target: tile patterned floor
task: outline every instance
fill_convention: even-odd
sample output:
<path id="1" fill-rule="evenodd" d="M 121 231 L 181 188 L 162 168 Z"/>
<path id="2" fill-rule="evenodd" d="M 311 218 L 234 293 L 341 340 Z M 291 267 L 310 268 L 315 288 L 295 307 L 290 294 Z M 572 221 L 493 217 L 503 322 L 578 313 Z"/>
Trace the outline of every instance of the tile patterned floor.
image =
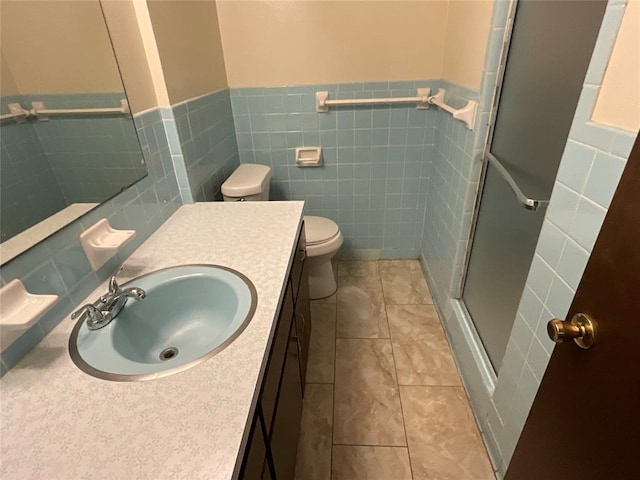
<path id="1" fill-rule="evenodd" d="M 451 352 L 435 309 L 418 261 L 413 260 L 343 261 L 338 263 L 338 292 L 328 298 L 311 302 L 312 331 L 304 406 L 295 480 L 495 480 L 494 475 L 459 377 Z"/>

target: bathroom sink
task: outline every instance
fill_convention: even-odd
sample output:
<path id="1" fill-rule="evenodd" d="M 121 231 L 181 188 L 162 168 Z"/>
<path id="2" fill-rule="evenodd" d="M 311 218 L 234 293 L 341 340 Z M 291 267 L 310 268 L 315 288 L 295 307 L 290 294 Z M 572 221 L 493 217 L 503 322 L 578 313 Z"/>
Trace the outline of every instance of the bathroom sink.
<path id="1" fill-rule="evenodd" d="M 75 364 L 83 371 L 98 378 L 117 381 L 145 380 L 162 377 L 188 369 L 206 360 L 222 350 L 240 335 L 253 316 L 257 302 L 256 290 L 251 282 L 241 273 L 225 267 L 210 265 L 186 265 L 161 270 L 141 276 L 122 286 L 133 286 L 143 289 L 147 296 L 141 300 L 129 300 L 114 320 L 104 327 L 97 330 L 89 330 L 84 320 L 79 320 L 72 332 L 69 343 L 70 354 Z"/>

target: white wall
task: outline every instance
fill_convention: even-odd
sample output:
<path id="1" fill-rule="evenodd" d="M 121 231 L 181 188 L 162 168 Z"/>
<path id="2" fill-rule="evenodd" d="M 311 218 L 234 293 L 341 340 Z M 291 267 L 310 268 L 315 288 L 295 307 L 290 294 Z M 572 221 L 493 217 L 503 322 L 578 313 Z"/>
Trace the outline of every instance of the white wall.
<path id="1" fill-rule="evenodd" d="M 232 1 L 218 0 L 218 13 L 229 87 L 237 87 L 350 82 L 411 80 L 441 78 L 448 2 L 443 0 L 421 1 L 310 2 L 306 1 Z"/>
<path id="2" fill-rule="evenodd" d="M 127 0 L 101 0 L 105 17 L 116 53 L 132 111 L 137 113 L 158 106 L 169 106 L 169 101 L 159 57 L 145 1 Z"/>
<path id="3" fill-rule="evenodd" d="M 173 104 L 227 87 L 227 80 L 217 17 L 216 2 L 212 0 L 149 0 L 147 3 L 169 96 L 169 100 Z"/>
<path id="4" fill-rule="evenodd" d="M 0 91 L 2 96 L 6 96 L 19 94 L 20 92 L 15 82 L 5 58 L 4 53 L 0 51 Z"/>
<path id="5" fill-rule="evenodd" d="M 88 0 L 81 2 L 61 0 L 55 2 L 39 1 L 2 1 L 0 37 L 3 55 L 19 90 L 22 94 L 35 93 L 71 93 L 116 92 L 123 89 L 113 52 L 98 0 Z M 65 35 L 59 35 L 59 31 L 64 31 Z"/>
<path id="6" fill-rule="evenodd" d="M 629 131 L 636 132 L 640 129 L 640 0 L 633 0 L 628 4 L 604 78 L 592 118 L 594 122 L 624 129 Z"/>
<path id="7" fill-rule="evenodd" d="M 490 23 L 494 4 L 494 0 L 461 0 L 449 2 L 443 60 L 442 78 L 452 83 L 474 90 L 479 90 L 482 77 L 482 70 L 490 28 Z"/>

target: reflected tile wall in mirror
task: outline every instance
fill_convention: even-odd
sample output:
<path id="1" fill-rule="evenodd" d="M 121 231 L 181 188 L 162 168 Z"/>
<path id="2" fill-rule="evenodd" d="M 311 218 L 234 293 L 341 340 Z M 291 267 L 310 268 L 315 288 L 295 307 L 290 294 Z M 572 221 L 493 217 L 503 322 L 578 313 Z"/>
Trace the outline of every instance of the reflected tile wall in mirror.
<path id="1" fill-rule="evenodd" d="M 117 267 L 165 221 L 175 212 L 182 203 L 166 134 L 167 119 L 172 118 L 171 110 L 157 108 L 135 117 L 143 153 L 150 173 L 135 184 L 97 207 L 79 220 L 67 226 L 0 268 L 0 285 L 4 285 L 14 279 L 20 278 L 29 292 L 36 294 L 55 294 L 59 296 L 58 303 L 33 326 L 16 339 L 3 334 L 0 339 L 0 377 L 15 365 L 59 323 L 84 301 L 87 296 L 115 271 Z M 82 231 L 103 218 L 107 218 L 115 229 L 134 229 L 137 236 L 103 267 L 97 271 L 92 270 L 80 245 L 79 236 Z"/>
<path id="2" fill-rule="evenodd" d="M 8 261 L 85 212 L 115 195 L 145 176 L 147 172 L 131 115 L 127 113 L 67 113 L 63 115 L 38 116 L 31 114 L 19 119 L 9 118 L 2 119 L 0 139 L 2 144 L 0 170 L 1 213 L 0 218 L 0 242 L 4 242 L 1 263 Z M 27 112 L 33 108 L 32 102 L 42 102 L 46 109 L 79 109 L 118 108 L 126 97 L 104 19 L 98 0 L 79 2 L 63 0 L 54 2 L 4 2 L 1 23 L 2 37 L 0 79 L 0 113 L 9 113 L 8 103 L 17 103 Z M 30 36 L 26 40 L 24 36 L 24 25 L 30 25 Z M 49 219 L 59 211 L 55 221 Z M 34 226 L 25 236 L 20 234 Z"/>

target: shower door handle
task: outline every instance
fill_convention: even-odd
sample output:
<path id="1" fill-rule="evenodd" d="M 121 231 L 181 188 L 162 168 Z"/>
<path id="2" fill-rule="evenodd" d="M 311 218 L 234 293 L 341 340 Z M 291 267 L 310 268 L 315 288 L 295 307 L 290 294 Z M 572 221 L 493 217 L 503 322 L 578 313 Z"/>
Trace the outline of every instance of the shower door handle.
<path id="1" fill-rule="evenodd" d="M 532 199 L 526 196 L 506 169 L 495 156 L 488 152 L 486 156 L 487 161 L 493 166 L 508 184 L 518 200 L 525 209 L 532 211 L 537 211 L 540 207 L 548 205 L 549 200 L 544 200 Z"/>

